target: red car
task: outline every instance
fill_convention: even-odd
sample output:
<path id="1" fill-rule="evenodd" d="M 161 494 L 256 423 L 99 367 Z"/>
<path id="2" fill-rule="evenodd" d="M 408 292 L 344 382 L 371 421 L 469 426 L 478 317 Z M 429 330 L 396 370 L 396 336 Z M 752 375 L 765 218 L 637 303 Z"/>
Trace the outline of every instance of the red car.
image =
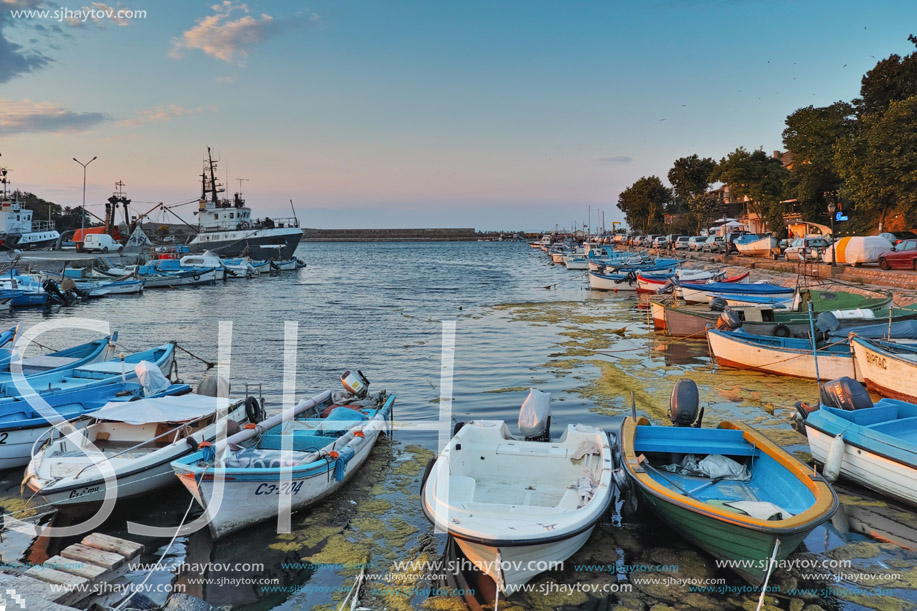
<path id="1" fill-rule="evenodd" d="M 882 269 L 912 269 L 917 270 L 917 239 L 906 239 L 897 243 L 892 251 L 884 254 L 879 259 L 879 264 Z"/>

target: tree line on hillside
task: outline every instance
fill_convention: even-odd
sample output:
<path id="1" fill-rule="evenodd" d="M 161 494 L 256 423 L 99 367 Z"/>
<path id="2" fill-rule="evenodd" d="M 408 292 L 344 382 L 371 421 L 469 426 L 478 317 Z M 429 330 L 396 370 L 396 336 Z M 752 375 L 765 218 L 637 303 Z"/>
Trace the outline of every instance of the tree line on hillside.
<path id="1" fill-rule="evenodd" d="M 889 231 L 917 226 L 917 51 L 903 57 L 894 54 L 880 61 L 862 77 L 859 97 L 849 102 L 839 101 L 825 107 L 806 106 L 787 116 L 782 141 L 792 160 L 788 165 L 761 150 L 748 151 L 741 146 L 718 161 L 693 155 L 676 160 L 667 175 L 670 188 L 657 176 L 642 177 L 620 194 L 617 205 L 622 210 L 630 227 L 645 234 L 666 233 L 696 234 L 725 212 L 721 192 L 711 189 L 716 182 L 728 185 L 732 201 L 748 197 L 748 207 L 766 221 L 768 228 L 785 236 L 784 213 L 790 211 L 786 202 L 792 201 L 792 211 L 800 213 L 804 220 L 828 224 L 828 203 L 836 203 L 849 218 L 844 233 L 868 233 L 881 224 Z M 665 231 L 665 214 L 678 215 Z M 907 39 L 917 47 L 917 37 L 910 35 Z"/>

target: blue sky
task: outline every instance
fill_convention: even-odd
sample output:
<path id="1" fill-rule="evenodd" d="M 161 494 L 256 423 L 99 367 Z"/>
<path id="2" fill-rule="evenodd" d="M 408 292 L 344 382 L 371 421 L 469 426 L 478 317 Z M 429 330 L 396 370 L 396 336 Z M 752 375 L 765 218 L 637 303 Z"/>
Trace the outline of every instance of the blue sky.
<path id="1" fill-rule="evenodd" d="M 800 107 L 854 98 L 863 74 L 890 53 L 908 54 L 917 10 L 915 2 L 843 2 L 670 0 L 633 2 L 433 1 L 202 2 L 182 1 L 59 4 L 37 0 L 0 0 L 0 164 L 11 166 L 14 184 L 63 205 L 79 205 L 83 171 L 72 159 L 99 158 L 89 167 L 88 204 L 99 206 L 121 179 L 140 212 L 160 201 L 170 204 L 196 198 L 202 157 L 212 145 L 234 190 L 240 177 L 255 215 L 287 215 L 291 198 L 304 225 L 312 227 L 472 226 L 481 229 L 522 228 L 534 230 L 585 222 L 588 207 L 606 212 L 606 224 L 621 217 L 615 205 L 619 192 L 644 174 L 664 177 L 675 158 L 695 153 L 718 158 L 739 147 L 779 150 L 785 116 Z M 78 26 L 52 19 L 13 17 L 11 10 L 36 9 L 146 10 L 146 18 L 88 21 Z M 188 207 L 175 209 L 191 221 Z"/>

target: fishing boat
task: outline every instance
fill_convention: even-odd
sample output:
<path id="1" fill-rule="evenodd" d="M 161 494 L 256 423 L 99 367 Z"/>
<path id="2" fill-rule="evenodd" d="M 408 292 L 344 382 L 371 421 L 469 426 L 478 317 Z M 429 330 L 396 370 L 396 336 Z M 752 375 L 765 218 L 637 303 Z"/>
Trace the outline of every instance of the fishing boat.
<path id="1" fill-rule="evenodd" d="M 257 523 L 277 517 L 280 497 L 288 497 L 293 512 L 312 505 L 339 489 L 358 472 L 369 456 L 381 432 L 388 430 L 388 421 L 392 418 L 395 396 L 382 392 L 372 395 L 367 392 L 368 382 L 358 382 L 359 389 L 346 383 L 353 379 L 351 372 L 346 372 L 341 381 L 355 393 L 326 391 L 262 422 L 255 428 L 238 433 L 172 463 L 172 468 L 179 481 L 188 489 L 209 517 L 209 527 L 214 538 L 219 538 Z"/>
<path id="2" fill-rule="evenodd" d="M 423 512 L 433 524 L 449 533 L 469 560 L 490 576 L 503 592 L 511 594 L 543 570 L 535 568 L 566 560 L 583 546 L 610 504 L 612 463 L 608 436 L 602 431 L 589 426 L 569 424 L 559 439 L 549 439 L 547 407 L 535 407 L 535 416 L 527 417 L 525 404 L 520 414 L 521 438 L 514 438 L 503 421 L 483 420 L 465 423 L 429 468 L 421 492 Z M 549 393 L 535 393 L 525 401 L 529 406 L 551 400 Z"/>
<path id="3" fill-rule="evenodd" d="M 589 263 L 584 255 L 567 255 L 564 260 L 565 267 L 570 270 L 585 270 L 589 269 Z"/>
<path id="4" fill-rule="evenodd" d="M 18 387 L 15 379 L 0 383 L 0 414 L 4 408 L 18 398 L 32 394 L 43 395 L 80 388 L 93 388 L 119 381 L 134 381 L 138 378 L 134 369 L 142 360 L 151 363 L 161 370 L 170 371 L 174 358 L 175 343 L 168 343 L 151 349 L 122 356 L 108 360 L 63 368 L 49 373 L 38 373 L 20 381 Z M 33 392 L 20 391 L 21 384 L 26 384 Z"/>
<path id="5" fill-rule="evenodd" d="M 880 315 L 891 315 L 894 322 L 917 318 L 917 307 L 888 309 L 891 299 L 890 295 L 877 298 L 841 291 L 816 291 L 802 290 L 795 309 L 785 310 L 759 306 L 732 308 L 742 323 L 742 328 L 750 334 L 783 337 L 808 338 L 810 331 L 808 304 L 812 303 L 814 314 L 829 312 L 837 319 L 840 329 L 848 329 L 867 324 L 875 323 Z M 676 337 L 703 336 L 707 325 L 715 325 L 721 313 L 720 309 L 713 310 L 710 303 L 703 305 L 680 305 L 671 300 L 657 299 L 651 301 L 654 325 L 657 330 L 665 330 L 667 334 Z"/>
<path id="6" fill-rule="evenodd" d="M 757 256 L 764 257 L 771 256 L 778 244 L 777 239 L 769 234 L 749 234 L 737 237 L 733 243 L 740 254 L 747 256 Z"/>
<path id="7" fill-rule="evenodd" d="M 104 360 L 112 357 L 117 340 L 118 334 L 116 332 L 109 336 L 83 344 L 71 347 L 63 350 L 26 358 L 19 358 L 19 354 L 13 349 L 0 349 L 0 384 L 11 381 L 14 375 L 11 367 L 21 368 L 21 375 L 27 379 L 42 374 L 52 374 L 62 370 L 74 368 Z"/>
<path id="8" fill-rule="evenodd" d="M 668 274 L 642 273 L 637 276 L 638 292 L 651 293 L 658 293 L 672 284 L 669 279 L 674 278 L 680 281 L 696 283 L 706 283 L 714 281 L 728 283 L 742 283 L 748 280 L 750 272 L 745 272 L 729 277 L 725 277 L 725 273 L 705 270 L 676 270 L 674 275 Z"/>
<path id="9" fill-rule="evenodd" d="M 74 427 L 81 428 L 88 422 L 80 418 L 96 411 L 109 402 L 130 401 L 144 396 L 144 386 L 137 382 L 117 382 L 99 387 L 43 394 L 41 397 L 54 412 L 50 414 L 46 408 L 39 409 L 30 398 L 17 397 L 12 401 L 5 402 L 0 413 L 0 470 L 25 466 L 30 460 L 36 441 L 47 434 L 53 424 L 72 422 Z M 185 384 L 174 384 L 153 396 L 189 393 L 192 388 Z"/>
<path id="10" fill-rule="evenodd" d="M 641 270 L 634 270 L 623 272 L 614 273 L 606 272 L 588 272 L 589 281 L 591 289 L 607 291 L 625 291 L 636 292 L 638 289 L 638 284 L 637 277 Z M 673 268 L 664 268 L 665 272 L 670 273 L 675 270 Z"/>
<path id="11" fill-rule="evenodd" d="M 878 339 L 869 339 L 855 333 L 849 338 L 855 364 L 856 378 L 864 382 L 867 387 L 886 397 L 907 401 L 917 402 L 917 346 Z M 897 330 L 891 337 L 903 337 L 904 333 Z M 881 324 L 875 328 L 881 332 Z"/>
<path id="12" fill-rule="evenodd" d="M 269 268 L 267 271 L 271 272 L 286 271 L 294 271 L 306 267 L 306 263 L 302 259 L 294 258 L 285 261 L 281 260 L 273 260 L 269 261 Z"/>
<path id="13" fill-rule="evenodd" d="M 821 389 L 821 406 L 813 409 L 804 404 L 796 404 L 802 418 L 812 456 L 818 463 L 823 464 L 825 477 L 831 481 L 840 476 L 889 497 L 917 507 L 917 405 L 896 399 L 883 399 L 874 404 L 860 383 L 847 377 L 827 382 Z"/>
<path id="14" fill-rule="evenodd" d="M 746 425 L 722 421 L 716 429 L 700 428 L 697 407 L 697 389 L 691 380 L 680 380 L 673 391 L 670 413 L 675 426 L 651 426 L 645 418 L 625 417 L 619 435 L 620 463 L 626 474 L 626 481 L 642 504 L 677 533 L 719 560 L 730 561 L 732 570 L 754 586 L 760 586 L 769 576 L 772 563 L 778 563 L 792 553 L 813 529 L 829 520 L 838 507 L 838 498 L 829 484 L 758 431 Z"/>
<path id="15" fill-rule="evenodd" d="M 249 256 L 257 260 L 266 260 L 277 252 L 276 247 L 280 245 L 281 259 L 291 259 L 303 235 L 297 218 L 253 219 L 250 208 L 246 205 L 241 192 L 235 193 L 232 200 L 219 196 L 225 191 L 216 178 L 216 163 L 213 159 L 209 148 L 202 175 L 202 188 L 199 209 L 197 214 L 199 233 L 187 244 L 192 253 L 210 250 L 222 257 Z"/>
<path id="16" fill-rule="evenodd" d="M 169 463 L 193 452 L 200 444 L 213 442 L 221 426 L 225 432 L 228 420 L 243 424 L 246 419 L 246 400 L 240 400 L 230 403 L 229 399 L 188 393 L 129 401 L 110 402 L 92 414 L 87 425 L 60 439 L 50 435 L 48 441 L 34 452 L 25 472 L 24 483 L 36 496 L 59 507 L 102 503 L 109 490 L 118 500 L 144 494 L 176 482 Z M 106 482 L 106 471 L 115 479 Z M 99 464 L 107 464 L 109 468 L 99 468 Z"/>
<path id="17" fill-rule="evenodd" d="M 0 166 L 0 185 L 2 189 L 0 196 L 0 245 L 6 250 L 18 249 L 22 250 L 54 246 L 61 237 L 52 220 L 33 220 L 33 211 L 22 204 L 19 200 L 21 195 L 18 190 L 10 193 L 9 168 Z"/>
<path id="18" fill-rule="evenodd" d="M 687 303 L 708 303 L 712 297 L 718 297 L 771 296 L 793 296 L 795 288 L 765 283 L 734 283 L 718 282 L 702 284 L 687 282 L 680 282 L 676 293 Z"/>
<path id="19" fill-rule="evenodd" d="M 159 259 L 152 263 L 153 269 L 149 271 L 157 273 L 191 272 L 200 276 L 212 273 L 215 280 L 222 280 L 226 271 L 226 267 L 220 257 L 209 251 L 206 251 L 200 254 L 186 255 L 178 259 L 173 258 Z"/>
<path id="20" fill-rule="evenodd" d="M 740 329 L 731 331 L 707 329 L 707 339 L 711 355 L 719 366 L 813 379 L 828 379 L 854 375 L 854 366 L 849 344 L 843 340 L 821 344 L 814 352 L 811 340 L 752 335 L 744 332 Z"/>

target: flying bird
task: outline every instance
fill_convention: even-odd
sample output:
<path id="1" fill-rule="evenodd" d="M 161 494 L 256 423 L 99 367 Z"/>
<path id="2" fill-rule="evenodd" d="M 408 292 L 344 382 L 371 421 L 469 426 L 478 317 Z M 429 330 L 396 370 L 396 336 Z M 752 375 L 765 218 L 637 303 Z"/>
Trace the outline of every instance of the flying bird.
<path id="1" fill-rule="evenodd" d="M 846 68 L 848 64 L 844 64 L 842 67 L 842 68 Z"/>
<path id="2" fill-rule="evenodd" d="M 661 121 L 659 122 L 664 121 L 666 120 L 666 118 L 662 118 L 658 120 Z"/>

